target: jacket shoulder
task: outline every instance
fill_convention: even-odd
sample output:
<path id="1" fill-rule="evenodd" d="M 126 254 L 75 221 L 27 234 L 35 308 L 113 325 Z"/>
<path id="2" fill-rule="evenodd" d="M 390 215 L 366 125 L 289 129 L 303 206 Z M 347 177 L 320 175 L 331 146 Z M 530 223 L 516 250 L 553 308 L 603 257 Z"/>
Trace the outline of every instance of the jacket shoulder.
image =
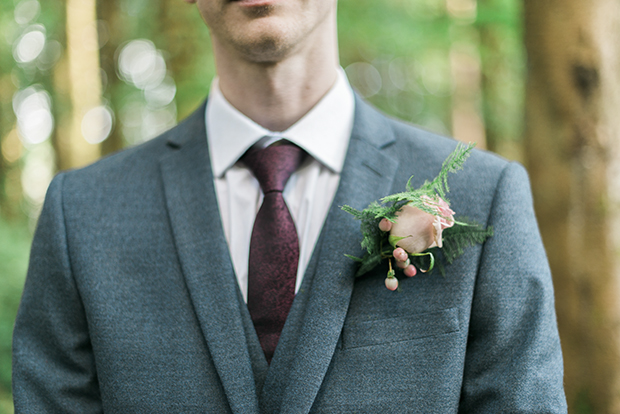
<path id="1" fill-rule="evenodd" d="M 414 150 L 423 154 L 427 158 L 436 163 L 442 163 L 452 151 L 454 151 L 459 142 L 453 138 L 444 136 L 427 130 L 418 126 L 394 119 L 388 118 L 388 121 L 392 127 L 397 141 L 401 145 L 409 146 Z M 496 173 L 500 173 L 509 163 L 509 161 L 498 155 L 483 149 L 475 148 L 472 152 L 470 157 L 466 163 L 468 168 L 475 168 L 481 172 Z"/>
<path id="2" fill-rule="evenodd" d="M 375 145 L 386 150 L 390 155 L 398 160 L 400 166 L 404 168 L 415 163 L 419 168 L 413 168 L 419 172 L 421 169 L 431 171 L 436 174 L 440 169 L 443 162 L 456 147 L 459 141 L 427 130 L 419 126 L 388 116 L 356 96 L 356 121 L 354 129 L 354 134 L 365 136 Z M 499 174 L 510 162 L 496 154 L 480 149 L 475 149 L 466 163 L 466 168 L 478 170 L 483 173 Z"/>
<path id="3" fill-rule="evenodd" d="M 202 137 L 206 140 L 206 136 L 204 116 L 204 103 L 194 113 L 174 127 L 155 138 L 134 147 L 128 148 L 107 156 L 88 166 L 78 169 L 64 172 L 65 182 L 72 186 L 81 184 L 89 186 L 108 183 L 113 184 L 123 182 L 129 179 L 135 180 L 151 179 L 153 174 L 157 172 L 159 160 L 192 138 L 198 138 Z"/>

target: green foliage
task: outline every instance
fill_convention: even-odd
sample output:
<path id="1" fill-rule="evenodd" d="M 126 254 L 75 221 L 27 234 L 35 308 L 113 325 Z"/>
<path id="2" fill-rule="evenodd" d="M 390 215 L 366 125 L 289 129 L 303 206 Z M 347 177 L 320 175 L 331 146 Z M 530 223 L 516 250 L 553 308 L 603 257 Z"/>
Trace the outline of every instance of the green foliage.
<path id="1" fill-rule="evenodd" d="M 351 63 L 364 62 L 375 68 L 380 78 L 380 91 L 365 98 L 386 113 L 423 126 L 446 135 L 450 134 L 451 114 L 451 91 L 450 46 L 453 40 L 451 34 L 453 23 L 445 9 L 445 0 L 425 0 L 421 1 L 395 0 L 379 2 L 371 0 L 339 1 L 338 17 L 341 64 L 346 69 Z"/>
<path id="2" fill-rule="evenodd" d="M 383 217 L 390 217 L 393 219 L 398 210 L 394 205 L 388 206 L 381 206 L 377 202 L 373 202 L 366 209 L 359 211 L 347 205 L 342 206 L 342 210 L 352 215 L 361 222 L 360 227 L 362 235 L 362 239 L 361 246 L 366 252 L 362 258 L 346 255 L 348 257 L 360 262 L 360 266 L 355 276 L 361 276 L 376 267 L 387 255 L 391 255 L 391 247 L 387 238 L 387 233 L 382 232 L 377 225 Z"/>
<path id="3" fill-rule="evenodd" d="M 593 414 L 597 412 L 595 405 L 592 400 L 587 389 L 581 389 L 576 395 L 573 409 L 574 414 Z"/>
<path id="4" fill-rule="evenodd" d="M 31 237 L 26 221 L 8 221 L 0 215 L 0 284 L 2 288 L 0 292 L 0 414 L 2 409 L 9 406 L 11 391 L 11 344 L 13 327 L 18 305 L 20 300 L 26 273 Z"/>
<path id="5" fill-rule="evenodd" d="M 522 40 L 522 2 L 515 0 L 478 0 L 473 15 L 462 17 L 450 11 L 446 0 L 388 0 L 380 2 L 369 0 L 340 0 L 339 5 L 339 32 L 341 63 L 346 69 L 351 63 L 364 62 L 374 66 L 381 78 L 380 90 L 365 98 L 386 113 L 446 135 L 451 135 L 454 103 L 453 54 L 454 50 L 467 50 L 478 63 L 482 78 L 476 101 L 484 124 L 488 148 L 512 159 L 520 159 L 519 146 L 522 128 L 525 73 L 525 52 Z M 473 81 L 470 87 L 478 87 Z"/>
<path id="6" fill-rule="evenodd" d="M 522 138 L 525 82 L 526 72 L 526 56 L 523 42 L 522 13 L 523 2 L 510 0 L 480 0 L 478 4 L 478 16 L 474 26 L 480 35 L 479 53 L 481 58 L 482 80 L 482 96 L 481 107 L 484 118 L 488 148 L 509 158 L 520 160 L 521 155 L 512 148 L 518 148 Z"/>
<path id="7" fill-rule="evenodd" d="M 383 203 L 392 202 L 398 202 L 408 200 L 408 204 L 418 208 L 430 214 L 435 214 L 434 210 L 427 206 L 423 201 L 424 196 L 434 199 L 436 194 L 445 201 L 449 203 L 447 196 L 449 189 L 447 178 L 449 173 L 454 173 L 462 169 L 464 163 L 467 159 L 475 146 L 475 144 L 466 145 L 460 142 L 456 148 L 443 163 L 441 170 L 437 177 L 429 182 L 425 182 L 418 190 L 412 187 L 410 179 L 407 185 L 407 191 L 388 196 L 382 199 Z"/>

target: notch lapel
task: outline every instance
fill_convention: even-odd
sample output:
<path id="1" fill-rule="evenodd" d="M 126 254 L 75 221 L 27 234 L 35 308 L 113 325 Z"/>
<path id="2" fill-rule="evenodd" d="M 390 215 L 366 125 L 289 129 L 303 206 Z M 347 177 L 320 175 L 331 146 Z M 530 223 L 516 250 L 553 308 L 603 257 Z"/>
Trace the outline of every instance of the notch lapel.
<path id="1" fill-rule="evenodd" d="M 323 228 L 317 266 L 310 290 L 306 311 L 302 321 L 297 346 L 291 350 L 294 354 L 288 382 L 282 398 L 279 411 L 283 413 L 306 413 L 310 411 L 332 358 L 345 320 L 354 284 L 354 276 L 357 266 L 355 262 L 344 256 L 345 253 L 361 255 L 361 243 L 360 223 L 341 210 L 342 205 L 347 204 L 357 209 L 362 209 L 372 202 L 389 194 L 399 162 L 387 155 L 383 149 L 395 140 L 392 129 L 383 116 L 357 98 L 354 126 L 339 186 Z M 283 335 L 290 334 L 291 329 L 298 328 L 286 325 Z M 273 398 L 270 394 L 279 391 L 271 389 L 269 393 L 262 393 L 265 398 Z M 280 374 L 270 371 L 269 376 Z"/>
<path id="2" fill-rule="evenodd" d="M 204 117 L 205 109 L 204 105 L 177 129 L 178 133 L 169 140 L 170 153 L 159 160 L 168 211 L 179 258 L 191 299 L 215 366 L 220 378 L 233 413 L 258 413 L 258 401 L 248 347 L 242 323 L 237 283 L 223 231 L 214 187 L 207 142 Z"/>

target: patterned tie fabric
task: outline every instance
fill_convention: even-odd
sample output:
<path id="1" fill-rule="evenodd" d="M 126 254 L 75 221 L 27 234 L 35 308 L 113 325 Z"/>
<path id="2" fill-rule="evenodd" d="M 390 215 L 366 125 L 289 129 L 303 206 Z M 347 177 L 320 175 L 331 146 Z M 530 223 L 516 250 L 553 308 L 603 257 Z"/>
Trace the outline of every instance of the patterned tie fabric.
<path id="1" fill-rule="evenodd" d="M 264 195 L 263 202 L 256 217 L 251 238 L 249 258 L 248 297 L 247 305 L 259 339 L 267 360 L 270 363 L 295 295 L 295 286 L 299 255 L 299 242 L 294 222 L 283 197 L 282 192 L 288 180 L 304 159 L 305 153 L 299 147 L 289 144 L 269 146 L 263 149 L 250 149 L 242 160 L 258 180 Z"/>

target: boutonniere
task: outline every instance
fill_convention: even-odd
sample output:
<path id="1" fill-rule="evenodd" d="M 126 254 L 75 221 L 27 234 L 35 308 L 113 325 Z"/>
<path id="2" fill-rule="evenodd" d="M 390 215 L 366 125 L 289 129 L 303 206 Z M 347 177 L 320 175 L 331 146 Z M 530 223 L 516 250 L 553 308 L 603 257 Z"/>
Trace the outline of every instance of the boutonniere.
<path id="1" fill-rule="evenodd" d="M 437 263 L 436 256 L 441 250 L 443 258 L 448 264 L 464 253 L 464 248 L 483 242 L 494 234 L 492 228 L 485 228 L 479 224 L 464 217 L 456 217 L 447 197 L 449 190 L 447 176 L 460 170 L 473 149 L 474 144 L 459 144 L 443 163 L 441 170 L 434 180 L 425 182 L 420 188 L 414 189 L 410 179 L 404 192 L 390 195 L 372 203 L 366 208 L 360 211 L 346 205 L 341 208 L 361 221 L 362 247 L 365 251 L 364 257 L 346 256 L 361 263 L 355 277 L 364 275 L 385 260 L 388 260 L 388 270 L 385 282 L 387 288 L 394 291 L 399 287 L 395 268 L 401 269 L 406 276 L 413 277 L 418 271 L 431 272 Z M 440 262 L 439 267 L 444 269 Z"/>

